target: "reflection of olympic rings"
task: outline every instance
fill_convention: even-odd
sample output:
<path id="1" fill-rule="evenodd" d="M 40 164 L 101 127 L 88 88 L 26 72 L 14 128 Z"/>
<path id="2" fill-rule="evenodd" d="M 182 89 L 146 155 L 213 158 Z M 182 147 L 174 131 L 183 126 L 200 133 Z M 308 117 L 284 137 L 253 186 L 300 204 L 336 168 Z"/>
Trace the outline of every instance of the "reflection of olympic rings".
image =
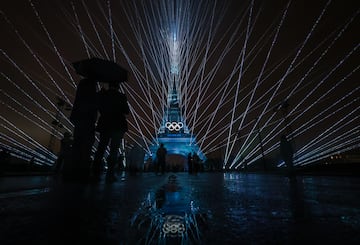
<path id="1" fill-rule="evenodd" d="M 165 221 L 162 228 L 163 232 L 167 235 L 169 235 L 173 237 L 176 236 L 181 236 L 185 231 L 185 227 L 183 217 L 176 215 L 168 215 L 165 217 Z"/>
<path id="2" fill-rule="evenodd" d="M 181 122 L 166 122 L 165 126 L 171 131 L 180 131 L 181 128 L 183 128 L 183 123 Z"/>

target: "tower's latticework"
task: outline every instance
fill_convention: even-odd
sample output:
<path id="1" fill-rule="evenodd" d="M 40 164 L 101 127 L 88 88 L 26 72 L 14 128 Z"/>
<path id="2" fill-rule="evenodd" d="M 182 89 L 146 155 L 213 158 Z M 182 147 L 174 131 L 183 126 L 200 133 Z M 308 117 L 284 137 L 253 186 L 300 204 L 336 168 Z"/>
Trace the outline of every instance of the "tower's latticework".
<path id="1" fill-rule="evenodd" d="M 179 67 L 180 59 L 178 43 L 176 39 L 176 34 L 173 34 L 170 39 L 169 45 L 170 57 L 170 77 L 168 87 L 167 105 L 165 109 L 161 125 L 155 138 L 157 141 L 152 143 L 150 147 L 151 154 L 154 159 L 156 156 L 156 151 L 161 143 L 165 145 L 168 155 L 181 155 L 185 157 L 190 153 L 195 153 L 203 160 L 205 160 L 205 156 L 199 148 L 197 143 L 195 134 L 190 133 L 190 131 L 183 116 L 180 100 L 181 99 L 179 75 Z"/>

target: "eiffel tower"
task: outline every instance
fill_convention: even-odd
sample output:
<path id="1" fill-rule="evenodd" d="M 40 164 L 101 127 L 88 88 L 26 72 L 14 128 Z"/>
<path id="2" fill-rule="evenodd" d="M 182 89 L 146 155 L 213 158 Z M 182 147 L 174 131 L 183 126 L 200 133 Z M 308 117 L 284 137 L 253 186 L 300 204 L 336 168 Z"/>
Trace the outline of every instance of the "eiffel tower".
<path id="1" fill-rule="evenodd" d="M 196 136 L 193 134 L 191 134 L 182 115 L 178 99 L 178 95 L 176 87 L 176 83 L 174 81 L 172 88 L 172 92 L 168 95 L 169 105 L 165 110 L 161 125 L 158 131 L 157 136 L 157 142 L 153 142 L 151 146 L 149 147 L 152 154 L 153 159 L 155 158 L 157 150 L 161 143 L 165 146 L 168 155 L 180 155 L 186 158 L 189 153 L 197 153 L 201 160 L 206 160 L 205 156 L 200 150 L 196 140 Z"/>
<path id="2" fill-rule="evenodd" d="M 168 91 L 168 99 L 161 125 L 155 138 L 157 139 L 149 147 L 153 160 L 156 156 L 156 152 L 162 142 L 167 150 L 167 155 L 179 155 L 186 158 L 189 153 L 196 153 L 203 161 L 207 159 L 197 144 L 196 136 L 189 130 L 182 113 L 182 108 L 180 108 L 179 98 L 180 92 L 178 86 L 180 84 L 179 77 L 179 56 L 178 45 L 175 34 L 171 37 L 170 48 L 170 71 L 173 82 L 169 82 Z"/>

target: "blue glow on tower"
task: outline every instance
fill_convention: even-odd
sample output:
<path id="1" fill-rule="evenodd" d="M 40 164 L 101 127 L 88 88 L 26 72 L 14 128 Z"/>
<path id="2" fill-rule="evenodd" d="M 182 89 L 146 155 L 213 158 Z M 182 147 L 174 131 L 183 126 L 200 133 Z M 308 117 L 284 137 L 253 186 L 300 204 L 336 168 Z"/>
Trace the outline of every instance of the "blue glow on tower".
<path id="1" fill-rule="evenodd" d="M 180 71 L 180 58 L 179 41 L 176 32 L 173 32 L 168 38 L 170 66 L 170 74 L 168 86 L 167 106 L 164 111 L 164 115 L 160 127 L 156 136 L 157 142 L 154 142 L 150 147 L 151 154 L 153 158 L 156 156 L 156 151 L 161 143 L 163 143 L 167 149 L 168 155 L 177 154 L 186 157 L 190 153 L 197 153 L 201 160 L 207 159 L 198 146 L 195 135 L 190 133 L 182 114 L 180 104 L 181 94 L 179 89 L 180 85 L 179 75 Z M 148 158 L 149 154 L 145 157 Z"/>

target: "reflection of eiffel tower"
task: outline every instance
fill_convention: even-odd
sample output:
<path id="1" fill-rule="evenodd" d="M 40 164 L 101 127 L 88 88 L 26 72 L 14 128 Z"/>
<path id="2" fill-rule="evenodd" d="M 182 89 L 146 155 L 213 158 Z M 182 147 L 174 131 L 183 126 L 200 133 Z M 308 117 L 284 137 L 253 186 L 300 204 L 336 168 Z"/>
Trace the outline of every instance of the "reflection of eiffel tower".
<path id="1" fill-rule="evenodd" d="M 181 110 L 179 104 L 178 96 L 178 92 L 176 86 L 175 79 L 174 81 L 171 93 L 168 94 L 168 106 L 165 110 L 165 113 L 163 118 L 162 123 L 158 131 L 157 138 L 158 142 L 156 144 L 155 142 L 150 146 L 150 150 L 154 158 L 156 155 L 156 151 L 161 143 L 163 143 L 169 155 L 175 155 L 173 154 L 181 155 L 185 157 L 190 153 L 197 153 L 202 160 L 205 160 L 205 156 L 200 150 L 197 144 L 195 135 L 191 134 L 182 116 Z"/>

